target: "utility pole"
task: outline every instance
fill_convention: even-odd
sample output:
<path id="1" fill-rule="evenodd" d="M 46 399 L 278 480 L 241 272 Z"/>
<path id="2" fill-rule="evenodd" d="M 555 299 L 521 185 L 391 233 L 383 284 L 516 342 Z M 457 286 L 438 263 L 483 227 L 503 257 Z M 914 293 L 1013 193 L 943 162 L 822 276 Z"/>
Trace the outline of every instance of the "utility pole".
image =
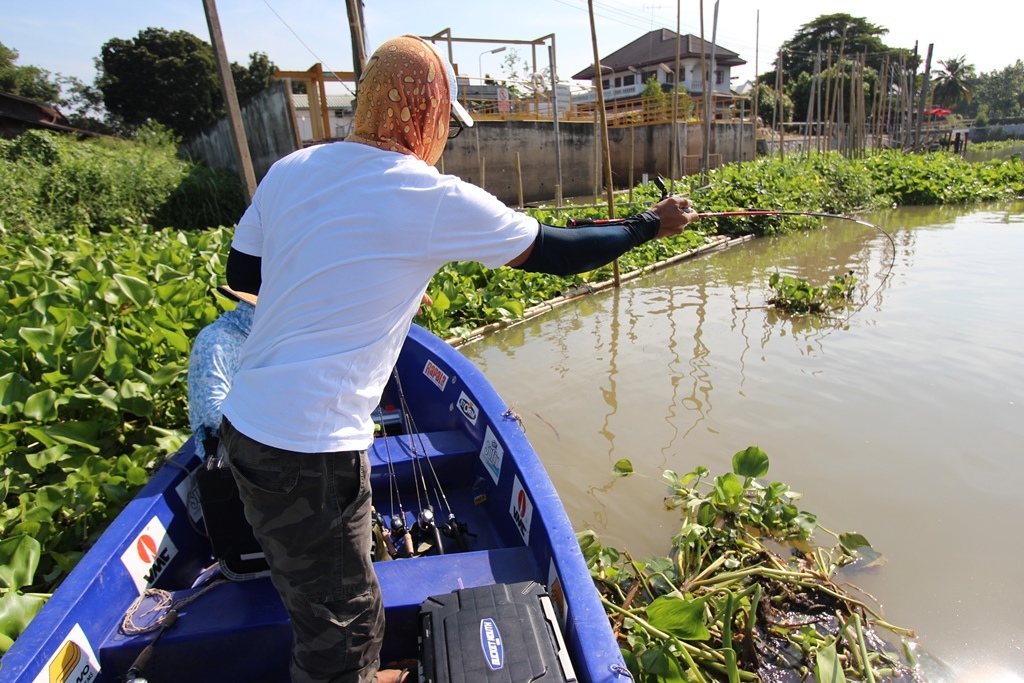
<path id="1" fill-rule="evenodd" d="M 224 100 L 228 115 L 229 128 L 239 174 L 248 199 L 251 200 L 256 190 L 256 180 L 236 92 L 224 43 L 216 7 L 215 0 L 203 0 L 205 12 L 214 51 L 215 61 L 221 83 Z"/>

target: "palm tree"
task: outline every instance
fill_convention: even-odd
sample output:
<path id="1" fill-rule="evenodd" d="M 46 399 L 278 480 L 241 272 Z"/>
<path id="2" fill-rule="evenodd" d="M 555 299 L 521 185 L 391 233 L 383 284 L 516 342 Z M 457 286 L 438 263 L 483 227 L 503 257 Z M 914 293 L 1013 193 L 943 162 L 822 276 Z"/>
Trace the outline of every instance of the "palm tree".
<path id="1" fill-rule="evenodd" d="M 952 109 L 962 101 L 970 103 L 974 95 L 972 82 L 977 78 L 974 65 L 967 64 L 965 56 L 961 56 L 945 60 L 940 60 L 939 63 L 942 69 L 933 71 L 932 76 L 935 80 L 933 92 L 933 104 Z"/>

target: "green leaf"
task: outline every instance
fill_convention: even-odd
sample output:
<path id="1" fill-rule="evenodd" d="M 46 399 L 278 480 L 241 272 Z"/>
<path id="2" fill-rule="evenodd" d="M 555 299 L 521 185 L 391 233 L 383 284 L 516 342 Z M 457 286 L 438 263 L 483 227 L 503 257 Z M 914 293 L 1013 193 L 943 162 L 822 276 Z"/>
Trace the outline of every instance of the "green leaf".
<path id="1" fill-rule="evenodd" d="M 46 602 L 46 598 L 36 595 L 27 596 L 15 593 L 8 593 L 0 597 L 0 653 L 6 652 L 40 610 Z"/>
<path id="2" fill-rule="evenodd" d="M 38 566 L 41 553 L 41 545 L 37 539 L 25 535 L 18 535 L 0 541 L 0 588 L 17 591 L 33 583 L 35 572 Z"/>
<path id="3" fill-rule="evenodd" d="M 93 453 L 98 453 L 100 449 L 95 445 L 99 438 L 99 428 L 96 422 L 73 422 L 69 421 L 51 425 L 47 425 L 42 428 L 44 433 L 56 442 L 83 448 Z"/>
<path id="4" fill-rule="evenodd" d="M 138 278 L 131 276 L 118 273 L 112 277 L 120 289 L 137 307 L 142 308 L 150 304 L 153 299 L 154 295 L 152 288 L 149 284 Z"/>
<path id="5" fill-rule="evenodd" d="M 23 411 L 24 402 L 34 391 L 34 385 L 18 373 L 9 373 L 0 377 L 0 414 L 9 415 L 15 411 Z"/>
<path id="6" fill-rule="evenodd" d="M 816 649 L 815 666 L 814 664 L 815 678 L 818 683 L 845 683 L 846 680 L 842 665 L 839 659 L 836 649 L 835 642 L 831 642 L 827 647 Z"/>
<path id="7" fill-rule="evenodd" d="M 58 416 L 56 406 L 58 395 L 52 389 L 47 389 L 30 396 L 25 402 L 23 412 L 26 417 L 41 422 L 46 422 L 56 420 Z"/>
<path id="8" fill-rule="evenodd" d="M 627 459 L 620 459 L 614 464 L 613 472 L 615 476 L 624 477 L 634 475 L 634 469 L 632 463 Z"/>
<path id="9" fill-rule="evenodd" d="M 18 334 L 28 345 L 35 352 L 53 347 L 56 336 L 56 330 L 54 326 L 50 325 L 43 327 L 22 327 L 18 329 Z"/>
<path id="10" fill-rule="evenodd" d="M 72 377 L 76 383 L 81 383 L 95 371 L 101 361 L 103 354 L 103 349 L 95 348 L 75 354 L 72 360 Z"/>
<path id="11" fill-rule="evenodd" d="M 49 465 L 64 459 L 68 449 L 68 445 L 60 444 L 51 447 L 39 452 L 25 454 L 26 460 L 31 467 L 37 470 L 43 470 Z"/>
<path id="12" fill-rule="evenodd" d="M 769 469 L 769 460 L 767 454 L 759 448 L 755 446 L 751 446 L 744 450 L 737 453 L 733 456 L 732 462 L 733 472 L 737 475 L 752 478 L 762 477 L 766 475 Z"/>
<path id="13" fill-rule="evenodd" d="M 678 638 L 686 640 L 706 640 L 710 638 L 710 634 L 704 622 L 704 606 L 707 599 L 686 599 L 675 596 L 661 596 L 656 599 L 647 607 L 646 611 L 651 625 Z"/>
<path id="14" fill-rule="evenodd" d="M 840 534 L 839 541 L 843 548 L 851 552 L 863 547 L 871 547 L 871 545 L 865 537 L 858 533 L 848 532 Z"/>

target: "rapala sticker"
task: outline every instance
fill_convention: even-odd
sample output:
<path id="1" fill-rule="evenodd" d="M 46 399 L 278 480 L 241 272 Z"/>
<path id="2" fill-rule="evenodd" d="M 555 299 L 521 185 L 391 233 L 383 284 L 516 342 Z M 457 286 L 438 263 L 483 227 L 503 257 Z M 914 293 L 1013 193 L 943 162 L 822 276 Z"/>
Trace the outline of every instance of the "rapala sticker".
<path id="1" fill-rule="evenodd" d="M 476 425 L 479 415 L 479 410 L 475 403 L 463 392 L 461 392 L 457 403 L 460 412 L 474 425 Z"/>
<path id="2" fill-rule="evenodd" d="M 488 426 L 486 430 L 482 448 L 480 454 L 480 458 L 495 484 L 497 484 L 500 474 L 504 452 L 502 447 Z"/>
<path id="3" fill-rule="evenodd" d="M 448 382 L 449 376 L 431 361 L 427 360 L 423 373 L 440 389 L 444 390 Z"/>
<path id="4" fill-rule="evenodd" d="M 499 670 L 503 668 L 504 662 L 504 656 L 502 640 L 497 625 L 493 619 L 489 618 L 481 619 L 480 626 L 480 630 L 481 646 L 486 660 L 491 670 Z"/>
<path id="5" fill-rule="evenodd" d="M 513 484 L 511 499 L 511 503 L 509 512 L 516 524 L 525 543 L 529 544 L 530 527 L 532 521 L 533 505 L 525 491 L 518 477 L 519 476 L 515 476 Z"/>
<path id="6" fill-rule="evenodd" d="M 140 594 L 157 580 L 177 553 L 177 549 L 160 520 L 154 516 L 121 556 L 122 562 L 135 583 Z"/>
<path id="7" fill-rule="evenodd" d="M 33 683 L 89 683 L 97 678 L 100 670 L 99 665 L 92 647 L 79 624 L 75 624 L 57 651 L 50 659 L 45 667 L 34 679 Z"/>
<path id="8" fill-rule="evenodd" d="M 185 478 L 175 489 L 177 493 L 182 500 L 193 522 L 198 522 L 202 517 L 202 511 L 199 499 L 198 489 L 195 483 L 195 479 L 190 475 Z"/>

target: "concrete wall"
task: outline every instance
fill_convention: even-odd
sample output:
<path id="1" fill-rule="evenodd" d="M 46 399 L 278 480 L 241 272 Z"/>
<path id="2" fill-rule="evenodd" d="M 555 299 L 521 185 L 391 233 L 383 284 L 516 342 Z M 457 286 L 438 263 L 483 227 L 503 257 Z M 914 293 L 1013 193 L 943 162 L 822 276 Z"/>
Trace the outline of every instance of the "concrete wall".
<path id="1" fill-rule="evenodd" d="M 552 121 L 479 121 L 474 127 L 463 130 L 460 136 L 449 141 L 441 161 L 436 165 L 444 172 L 481 186 L 505 202 L 514 205 L 518 203 L 518 184 L 521 175 L 524 202 L 549 201 L 554 198 L 557 179 L 554 127 Z M 559 123 L 562 197 L 577 196 L 593 192 L 596 168 L 594 125 L 587 123 Z M 519 156 L 519 173 L 516 164 L 516 152 Z"/>
<path id="2" fill-rule="evenodd" d="M 627 187 L 629 183 L 629 170 L 632 162 L 634 184 L 639 183 L 644 172 L 651 177 L 658 175 L 668 178 L 671 173 L 671 163 L 672 137 L 676 134 L 671 123 L 629 128 L 614 128 L 609 130 L 609 144 L 611 152 L 613 173 L 616 187 Z M 711 125 L 712 144 L 710 150 L 710 160 L 712 167 L 727 163 L 752 159 L 753 152 L 753 127 L 751 123 L 716 122 Z M 700 168 L 705 130 L 702 123 L 678 123 L 678 133 L 676 170 L 683 175 L 698 173 Z"/>
<path id="3" fill-rule="evenodd" d="M 553 200 L 556 195 L 557 171 L 554 128 L 552 121 L 480 121 L 472 128 L 465 129 L 459 137 L 449 141 L 438 168 L 484 188 L 509 205 L 518 205 L 520 181 L 525 203 Z M 262 179 L 273 162 L 298 148 L 295 123 L 283 80 L 245 104 L 242 113 L 257 180 Z M 631 163 L 633 184 L 640 183 L 643 174 L 670 177 L 670 148 L 674 127 L 670 124 L 610 129 L 609 138 L 615 187 L 621 189 L 629 186 Z M 559 123 L 562 197 L 593 196 L 601 191 L 603 172 L 598 129 L 595 123 Z M 711 166 L 752 158 L 752 123 L 715 122 L 712 126 Z M 182 145 L 184 151 L 195 159 L 202 159 L 208 166 L 235 169 L 235 159 L 226 118 Z M 704 134 L 703 125 L 679 123 L 678 170 L 685 175 L 699 172 Z"/>
<path id="4" fill-rule="evenodd" d="M 264 176 L 274 162 L 298 148 L 298 140 L 290 100 L 284 81 L 278 81 L 244 104 L 241 112 L 257 182 Z M 227 168 L 237 172 L 236 161 L 227 118 L 222 119 L 182 144 L 182 151 L 193 159 L 201 160 L 211 167 Z"/>

